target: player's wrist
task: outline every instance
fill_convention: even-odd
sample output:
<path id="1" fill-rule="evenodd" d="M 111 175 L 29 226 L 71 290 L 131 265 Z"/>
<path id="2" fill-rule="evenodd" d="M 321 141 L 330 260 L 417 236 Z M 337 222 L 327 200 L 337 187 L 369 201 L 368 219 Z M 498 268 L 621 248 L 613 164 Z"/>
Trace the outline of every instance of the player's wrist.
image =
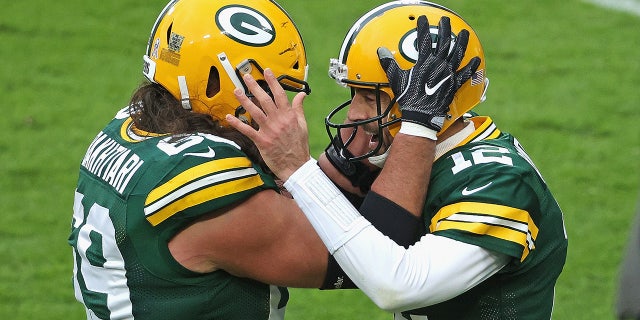
<path id="1" fill-rule="evenodd" d="M 317 162 L 318 161 L 311 157 L 309 160 L 302 165 L 295 169 L 291 169 L 286 176 L 286 178 L 284 177 L 279 177 L 284 181 L 284 185 L 286 188 L 287 182 L 296 180 L 297 179 L 302 176 L 305 176 L 310 172 L 318 168 Z"/>
<path id="2" fill-rule="evenodd" d="M 305 168 L 312 164 L 317 167 L 317 162 L 314 158 L 310 157 L 307 161 L 301 164 L 293 164 L 293 161 L 290 165 L 286 166 L 281 166 L 276 173 L 277 177 L 283 181 L 287 181 L 288 180 L 297 172 L 301 171 L 301 169 Z"/>
<path id="3" fill-rule="evenodd" d="M 432 140 L 437 141 L 437 135 L 438 131 L 435 130 L 426 126 L 422 123 L 412 121 L 403 119 L 401 125 L 399 132 L 403 134 L 425 138 Z"/>
<path id="4" fill-rule="evenodd" d="M 402 120 L 417 123 L 432 129 L 438 132 L 442 127 L 443 123 L 446 116 L 446 111 L 441 111 L 433 110 L 433 108 L 427 108 L 424 106 L 400 106 L 402 113 Z"/>

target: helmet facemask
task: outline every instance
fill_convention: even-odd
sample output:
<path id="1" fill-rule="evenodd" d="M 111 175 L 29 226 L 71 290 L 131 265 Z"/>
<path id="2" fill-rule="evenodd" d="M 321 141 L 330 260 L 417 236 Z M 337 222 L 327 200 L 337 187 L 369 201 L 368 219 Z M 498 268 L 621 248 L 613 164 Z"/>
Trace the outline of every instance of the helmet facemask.
<path id="1" fill-rule="evenodd" d="M 332 59 L 329 74 L 339 85 L 351 88 L 351 99 L 343 103 L 329 113 L 325 119 L 325 124 L 327 132 L 335 149 L 340 151 L 341 155 L 349 161 L 358 161 L 372 157 L 384 152 L 387 150 L 381 150 L 384 145 L 385 130 L 389 127 L 395 127 L 399 125 L 400 118 L 395 116 L 393 110 L 398 108 L 395 97 L 390 93 L 390 89 L 388 83 L 367 82 L 350 80 L 342 76 L 341 72 L 346 71 L 346 66 L 339 64 L 338 59 Z M 354 97 L 358 88 L 363 89 L 370 89 L 375 93 L 376 107 L 376 116 L 366 119 L 345 123 L 343 114 L 350 107 Z M 371 123 L 375 123 L 377 129 L 374 135 L 377 136 L 377 145 L 364 154 L 354 155 L 346 150 L 353 141 L 356 134 L 361 127 Z M 383 107 L 381 96 L 385 92 L 391 100 Z"/>

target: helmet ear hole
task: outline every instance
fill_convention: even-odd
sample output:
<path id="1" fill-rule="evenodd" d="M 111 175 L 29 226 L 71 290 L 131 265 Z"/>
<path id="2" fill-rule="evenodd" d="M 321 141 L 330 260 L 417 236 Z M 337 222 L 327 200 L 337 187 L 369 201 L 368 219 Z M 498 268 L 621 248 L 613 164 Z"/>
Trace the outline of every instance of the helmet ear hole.
<path id="1" fill-rule="evenodd" d="M 207 98 L 211 98 L 220 92 L 220 78 L 219 73 L 216 67 L 212 66 L 210 69 L 206 91 Z"/>
<path id="2" fill-rule="evenodd" d="M 167 43 L 171 42 L 170 41 L 170 37 L 173 24 L 172 22 L 167 29 L 166 38 Z"/>

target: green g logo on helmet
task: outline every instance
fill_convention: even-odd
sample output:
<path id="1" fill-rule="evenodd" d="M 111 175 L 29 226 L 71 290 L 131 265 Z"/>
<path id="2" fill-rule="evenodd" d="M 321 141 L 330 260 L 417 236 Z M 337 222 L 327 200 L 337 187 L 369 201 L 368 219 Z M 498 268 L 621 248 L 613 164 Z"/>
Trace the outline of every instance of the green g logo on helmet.
<path id="1" fill-rule="evenodd" d="M 223 34 L 240 43 L 251 46 L 265 46 L 271 43 L 275 38 L 275 28 L 269 19 L 259 12 L 247 6 L 234 5 L 230 5 L 221 8 L 217 13 L 215 19 L 217 25 Z"/>

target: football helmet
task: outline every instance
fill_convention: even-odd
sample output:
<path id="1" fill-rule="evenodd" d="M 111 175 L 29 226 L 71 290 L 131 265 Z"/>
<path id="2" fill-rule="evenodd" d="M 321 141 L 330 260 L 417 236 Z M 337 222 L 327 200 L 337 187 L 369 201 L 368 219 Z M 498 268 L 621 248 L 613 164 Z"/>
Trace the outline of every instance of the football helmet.
<path id="1" fill-rule="evenodd" d="M 241 75 L 250 74 L 267 89 L 263 75 L 263 68 L 270 67 L 285 90 L 310 93 L 307 77 L 308 68 L 304 45 L 298 29 L 290 17 L 276 2 L 268 0 L 172 0 L 160 13 L 152 29 L 144 58 L 143 74 L 150 81 L 160 84 L 179 100 L 184 108 L 195 112 L 209 114 L 222 125 L 227 125 L 225 118 L 226 114 L 234 115 L 249 123 L 250 115 L 243 109 L 232 92 L 238 87 L 250 96 Z"/>
<path id="2" fill-rule="evenodd" d="M 482 61 L 471 79 L 462 85 L 456 93 L 440 133 L 445 131 L 455 120 L 484 100 L 488 81 L 485 70 L 485 58 L 481 44 L 476 33 L 458 14 L 447 8 L 434 3 L 418 0 L 398 0 L 381 5 L 368 12 L 356 21 L 347 34 L 342 44 L 338 59 L 330 59 L 329 74 L 339 85 L 351 88 L 353 97 L 355 88 L 375 89 L 377 98 L 377 117 L 345 124 L 336 116 L 342 110 L 349 107 L 351 100 L 342 104 L 329 113 L 325 120 L 327 131 L 336 148 L 341 149 L 347 147 L 354 134 L 342 136 L 339 130 L 347 128 L 356 128 L 360 125 L 372 122 L 378 122 L 378 136 L 382 137 L 383 128 L 387 127 L 393 137 L 399 130 L 401 112 L 390 86 L 385 72 L 381 66 L 377 54 L 377 48 L 382 47 L 388 48 L 402 69 L 410 69 L 415 63 L 418 57 L 416 42 L 417 36 L 417 18 L 425 14 L 430 24 L 430 32 L 435 46 L 438 33 L 438 24 L 442 16 L 450 17 L 452 36 L 450 51 L 455 43 L 457 34 L 463 29 L 468 30 L 470 34 L 467 48 L 459 68 L 466 66 L 473 57 L 479 56 Z M 353 161 L 370 157 L 379 151 L 381 143 L 378 143 L 378 148 L 364 155 L 349 157 Z M 391 99 L 389 105 L 383 107 L 380 102 L 380 92 L 385 92 Z"/>

